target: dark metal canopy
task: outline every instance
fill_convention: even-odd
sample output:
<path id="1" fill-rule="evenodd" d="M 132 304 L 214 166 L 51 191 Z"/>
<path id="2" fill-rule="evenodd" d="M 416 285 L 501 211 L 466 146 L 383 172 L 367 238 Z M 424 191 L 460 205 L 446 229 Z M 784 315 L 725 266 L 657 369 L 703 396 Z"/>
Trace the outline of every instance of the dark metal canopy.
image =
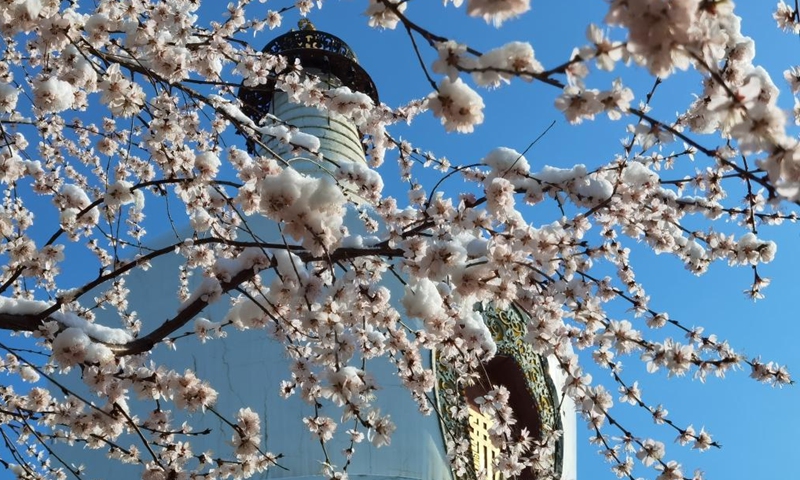
<path id="1" fill-rule="evenodd" d="M 314 69 L 320 72 L 334 76 L 352 90 L 366 94 L 377 104 L 379 100 L 376 86 L 365 70 L 358 64 L 356 56 L 346 43 L 334 35 L 313 29 L 306 24 L 306 29 L 289 31 L 269 42 L 262 51 L 269 54 L 286 56 L 290 62 L 287 71 L 275 72 L 279 75 L 292 70 L 296 59 L 304 69 Z M 275 88 L 275 79 L 271 77 L 266 85 L 255 87 L 240 87 L 239 96 L 243 103 L 243 112 L 257 123 L 268 114 Z"/>

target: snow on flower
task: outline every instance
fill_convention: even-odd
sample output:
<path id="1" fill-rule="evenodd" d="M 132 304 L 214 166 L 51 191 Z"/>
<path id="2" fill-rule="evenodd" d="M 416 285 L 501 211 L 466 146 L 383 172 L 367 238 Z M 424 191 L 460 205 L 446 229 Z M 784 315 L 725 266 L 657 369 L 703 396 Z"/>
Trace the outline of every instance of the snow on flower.
<path id="1" fill-rule="evenodd" d="M 383 180 L 379 173 L 362 163 L 350 162 L 342 162 L 334 173 L 336 180 L 342 182 L 347 187 L 353 187 L 358 195 L 372 202 L 377 202 L 384 187 Z"/>
<path id="2" fill-rule="evenodd" d="M 40 379 L 40 375 L 38 373 L 34 368 L 29 365 L 22 365 L 19 369 L 20 376 L 24 381 L 32 383 L 36 382 Z"/>
<path id="3" fill-rule="evenodd" d="M 61 209 L 61 224 L 66 230 L 71 230 L 79 226 L 83 226 L 90 227 L 96 225 L 99 220 L 100 214 L 99 209 L 93 208 L 85 211 L 92 203 L 86 191 L 77 185 L 71 184 L 65 184 L 61 189 L 60 194 L 54 199 Z"/>
<path id="4" fill-rule="evenodd" d="M 474 130 L 474 126 L 482 123 L 484 119 L 483 111 L 484 105 L 482 97 L 459 78 L 453 81 L 446 77 L 438 86 L 438 91 L 430 94 L 427 99 L 427 104 L 437 118 L 440 118 L 442 123 L 448 132 L 456 131 L 462 133 L 469 133 Z"/>
<path id="5" fill-rule="evenodd" d="M 467 0 L 467 13 L 472 16 L 481 17 L 488 22 L 493 23 L 496 27 L 500 27 L 506 20 L 516 17 L 530 10 L 530 0 Z"/>
<path id="6" fill-rule="evenodd" d="M 520 175 L 524 175 L 528 174 L 530 169 L 528 161 L 522 154 L 513 149 L 505 147 L 500 147 L 491 151 L 487 156 L 482 159 L 482 163 L 492 168 L 494 174 L 503 177 Z"/>
<path id="7" fill-rule="evenodd" d="M 11 84 L 0 82 L 0 112 L 10 113 L 15 109 L 19 93 L 19 90 Z"/>
<path id="8" fill-rule="evenodd" d="M 225 332 L 221 330 L 221 324 L 217 322 L 213 322 L 206 318 L 200 317 L 195 319 L 194 324 L 194 330 L 195 334 L 200 341 L 204 343 L 211 338 L 219 338 L 225 336 Z"/>
<path id="9" fill-rule="evenodd" d="M 39 79 L 35 81 L 33 90 L 34 100 L 34 104 L 45 113 L 54 113 L 61 112 L 70 108 L 73 104 L 75 91 L 71 84 L 52 76 L 44 79 Z"/>
<path id="10" fill-rule="evenodd" d="M 342 454 L 348 463 L 367 437 L 374 446 L 390 445 L 395 424 L 381 412 L 380 362 L 384 362 L 424 413 L 431 413 L 433 394 L 460 396 L 460 391 L 443 391 L 428 356 L 432 349 L 460 387 L 474 381 L 484 363 L 502 348 L 481 308 L 514 308 L 524 316 L 526 348 L 547 357 L 551 372 L 564 374 L 564 402 L 572 399 L 607 449 L 614 473 L 631 477 L 635 457 L 665 480 L 681 479 L 683 467 L 665 457 L 663 443 L 626 433 L 621 440 L 606 435 L 616 398 L 680 433 L 678 442 L 703 451 L 715 445 L 710 434 L 666 420 L 666 408 L 646 405 L 635 377 L 607 388 L 583 372 L 585 358 L 617 373 L 636 352 L 647 369 L 704 379 L 747 364 L 754 379 L 778 386 L 792 381 L 784 366 L 742 356 L 724 341 L 654 309 L 637 278 L 631 244 L 676 257 L 696 275 L 717 261 L 754 270 L 754 279 L 745 293 L 755 300 L 770 282 L 755 269 L 776 259 L 776 244 L 761 237 L 761 229 L 797 217 L 781 199 L 800 199 L 800 144 L 789 132 L 778 87 L 755 61 L 755 41 L 743 35 L 731 2 L 688 0 L 609 1 L 605 23 L 586 27 L 587 44 L 554 49 L 549 36 L 497 37 L 448 39 L 448 17 L 418 22 L 417 1 L 369 0 L 365 10 L 371 27 L 408 30 L 428 71 L 394 68 L 398 81 L 432 72 L 441 83 L 424 99 L 391 100 L 397 107 L 378 104 L 350 76 L 334 79 L 341 69 L 263 51 L 250 35 L 321 6 L 322 1 L 300 0 L 253 18 L 246 1 L 221 4 L 222 21 L 200 16 L 200 2 L 69 2 L 13 0 L 0 7 L 5 46 L 0 66 L 0 184 L 0 256 L 7 258 L 0 283 L 0 320 L 7 329 L 24 324 L 49 358 L 39 358 L 11 338 L 0 369 L 37 386 L 16 394 L 13 381 L 0 389 L 10 413 L 1 419 L 17 450 L 9 470 L 21 477 L 41 470 L 60 478 L 66 471 L 46 461 L 32 436 L 41 428 L 55 440 L 102 450 L 113 460 L 137 465 L 147 480 L 187 477 L 250 478 L 277 461 L 259 449 L 268 431 L 260 399 L 251 403 L 229 367 L 264 366 L 260 342 L 246 364 L 229 360 L 242 352 L 223 343 L 229 326 L 240 338 L 266 336 L 287 362 L 286 372 L 267 387 L 308 404 L 303 421 L 315 442 L 352 441 Z M 582 164 L 570 160 L 570 137 L 559 137 L 558 159 L 499 147 L 480 160 L 472 150 L 450 160 L 389 130 L 429 109 L 448 132 L 470 133 L 484 121 L 485 101 L 473 88 L 491 87 L 487 100 L 525 86 L 512 80 L 537 81 L 533 91 L 550 90 L 565 118 L 575 125 L 605 112 L 611 120 L 627 119 L 620 151 L 596 152 Z M 490 438 L 500 451 L 494 470 L 507 477 L 553 471 L 555 439 L 570 432 L 516 430 L 507 388 L 486 390 L 474 403 L 493 418 Z M 366 162 L 334 163 L 323 157 L 332 139 L 302 131 L 290 119 L 263 112 L 235 91 L 240 83 L 265 99 L 274 92 L 353 131 L 353 145 L 365 144 Z M 475 35 L 492 32 L 480 18 L 499 27 L 531 9 L 530 0 L 443 0 L 470 15 Z M 653 73 L 661 86 L 673 71 L 693 67 L 700 77 L 693 97 L 640 88 L 637 75 Z M 401 180 L 410 183 L 407 196 L 385 196 L 386 169 L 375 170 L 396 148 Z M 214 452 L 197 453 L 200 412 L 214 405 Z M 472 468 L 469 441 L 445 439 L 459 477 Z M 170 370 L 171 358 L 151 346 L 159 343 L 185 350 L 181 355 L 203 374 Z M 796 32 L 800 27 L 795 9 L 781 1 L 774 16 L 780 28 Z M 531 126 L 548 114 L 519 106 L 501 120 Z M 74 385 L 41 380 L 79 366 L 80 396 L 69 394 Z M 157 288 L 169 276 L 176 286 L 153 297 L 138 273 L 151 267 Z M 782 90 L 800 92 L 800 67 L 784 65 Z M 234 129 L 247 135 L 253 150 L 227 147 Z M 325 165 L 310 176 L 291 169 L 294 159 Z M 608 318 L 628 307 L 645 322 Z M 324 474 L 344 480 L 348 470 L 326 463 Z M 148 444 L 128 445 L 120 437 L 135 439 L 134 424 Z M 398 60 L 390 42 L 380 42 L 386 58 Z M 152 226 L 169 233 L 158 239 L 144 234 Z M 634 76 L 620 62 L 643 65 Z M 645 96 L 634 109 L 632 87 Z M 625 78 L 612 81 L 606 72 L 616 69 Z M 264 147 L 280 144 L 284 159 Z M 434 165 L 438 179 L 419 171 Z M 684 343 L 668 337 L 677 326 Z M 177 291 L 178 311 L 166 300 Z M 203 355 L 217 346 L 226 356 Z"/>
<path id="11" fill-rule="evenodd" d="M 78 328 L 72 327 L 66 329 L 57 335 L 52 345 L 54 359 L 64 368 L 68 368 L 84 361 L 91 341 L 84 331 Z"/>
<path id="12" fill-rule="evenodd" d="M 215 177 L 221 164 L 219 157 L 215 153 L 206 151 L 195 156 L 194 162 L 194 166 L 201 178 L 211 178 Z"/>
<path id="13" fill-rule="evenodd" d="M 544 71 L 543 65 L 535 59 L 533 47 L 527 42 L 511 42 L 503 46 L 492 50 L 482 55 L 478 58 L 474 67 L 473 78 L 478 85 L 497 86 L 502 82 L 509 83 L 512 78 L 518 77 L 530 82 L 534 75 Z"/>
<path id="14" fill-rule="evenodd" d="M 491 358 L 497 351 L 497 347 L 493 335 L 480 312 L 475 310 L 470 302 L 465 302 L 461 309 L 462 313 L 458 322 L 459 334 L 465 341 L 465 345 L 479 353 L 478 356 L 485 358 Z"/>
<path id="15" fill-rule="evenodd" d="M 758 239 L 754 233 L 748 232 L 740 238 L 735 247 L 735 256 L 730 259 L 730 263 L 735 263 L 755 265 L 762 263 L 768 263 L 773 260 L 777 251 L 777 245 L 772 241 L 765 241 Z"/>
<path id="16" fill-rule="evenodd" d="M 198 287 L 194 289 L 185 301 L 181 305 L 178 309 L 179 313 L 197 301 L 201 301 L 210 304 L 216 302 L 222 296 L 222 287 L 219 280 L 216 278 L 205 278 Z"/>
<path id="17" fill-rule="evenodd" d="M 515 202 L 514 196 L 515 190 L 513 183 L 507 179 L 501 177 L 497 177 L 492 179 L 485 189 L 488 209 L 491 214 L 502 220 L 508 219 L 510 215 L 513 218 L 518 218 L 518 212 L 514 210 Z"/>
<path id="18" fill-rule="evenodd" d="M 248 127 L 262 135 L 276 138 L 282 144 L 292 145 L 296 149 L 303 150 L 313 153 L 318 153 L 320 148 L 320 142 L 319 138 L 313 135 L 300 131 L 296 128 L 285 125 L 282 120 L 268 115 L 264 125 L 258 125 L 242 111 L 239 107 L 220 96 L 214 95 L 209 95 L 209 101 L 240 124 Z"/>
<path id="19" fill-rule="evenodd" d="M 424 319 L 432 318 L 443 313 L 442 306 L 442 298 L 438 291 L 435 283 L 425 278 L 420 278 L 414 284 L 407 286 L 402 302 L 408 316 Z"/>
<path id="20" fill-rule="evenodd" d="M 327 102 L 328 109 L 333 112 L 343 115 L 350 118 L 358 125 L 363 124 L 368 117 L 369 113 L 374 107 L 374 101 L 370 96 L 362 92 L 354 91 L 347 87 L 338 87 L 333 89 L 328 90 L 327 94 L 329 98 Z"/>
<path id="21" fill-rule="evenodd" d="M 365 372 L 352 366 L 347 366 L 336 371 L 328 373 L 328 385 L 323 387 L 321 391 L 322 396 L 326 398 L 330 398 L 334 404 L 341 406 L 348 404 L 359 404 L 363 402 L 359 397 L 369 391 L 371 386 L 371 380 L 367 378 Z"/>
<path id="22" fill-rule="evenodd" d="M 227 282 L 231 281 L 231 279 L 242 271 L 253 270 L 257 271 L 266 268 L 269 264 L 269 259 L 262 248 L 255 247 L 249 247 L 238 253 L 235 258 L 218 258 L 212 267 L 212 271 L 216 277 L 222 281 Z"/>
<path id="23" fill-rule="evenodd" d="M 142 198 L 141 193 L 132 191 L 133 184 L 126 181 L 118 181 L 108 186 L 104 200 L 107 206 L 112 207 L 118 207 L 124 205 L 133 203 Z"/>
<path id="24" fill-rule="evenodd" d="M 263 214 L 285 224 L 285 233 L 300 241 L 307 248 L 318 254 L 330 249 L 338 243 L 342 236 L 341 229 L 346 199 L 339 188 L 329 177 L 317 178 L 306 176 L 292 169 L 285 169 L 278 174 L 266 177 L 257 185 L 260 196 L 260 209 Z"/>
<path id="25" fill-rule="evenodd" d="M 0 154 L 0 182 L 1 182 L 7 185 L 11 185 L 18 181 L 23 176 L 25 172 L 23 159 L 19 155 L 6 151 Z"/>

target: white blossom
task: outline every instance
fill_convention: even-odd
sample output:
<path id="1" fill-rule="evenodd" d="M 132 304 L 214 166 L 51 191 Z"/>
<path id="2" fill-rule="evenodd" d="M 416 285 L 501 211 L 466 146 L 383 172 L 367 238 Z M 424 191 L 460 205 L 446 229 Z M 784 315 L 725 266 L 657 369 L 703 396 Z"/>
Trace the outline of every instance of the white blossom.
<path id="1" fill-rule="evenodd" d="M 12 85 L 5 83 L 0 83 L 0 112 L 11 113 L 16 106 L 19 94 L 19 90 Z"/>
<path id="2" fill-rule="evenodd" d="M 69 109 L 73 105 L 75 92 L 73 87 L 69 83 L 54 77 L 48 77 L 37 81 L 34 86 L 33 92 L 34 96 L 34 104 L 44 112 L 55 113 Z"/>
<path id="3" fill-rule="evenodd" d="M 272 477 L 271 468 L 296 469 L 294 452 L 328 478 L 346 480 L 374 447 L 404 448 L 418 426 L 414 415 L 436 415 L 466 422 L 472 407 L 488 417 L 494 476 L 551 478 L 557 449 L 574 441 L 573 414 L 586 424 L 615 476 L 633 477 L 636 459 L 662 480 L 691 477 L 665 450 L 664 437 L 701 452 L 718 446 L 717 435 L 681 422 L 671 398 L 650 398 L 660 389 L 644 387 L 641 371 L 704 381 L 746 369 L 754 380 L 774 387 L 793 383 L 786 365 L 750 356 L 714 332 L 717 319 L 678 313 L 672 308 L 689 297 L 712 305 L 725 296 L 722 284 L 704 299 L 701 280 L 676 280 L 669 269 L 682 266 L 695 276 L 724 268 L 745 271 L 744 300 L 758 300 L 786 278 L 767 279 L 764 263 L 785 278 L 793 249 L 780 249 L 775 226 L 796 223 L 800 197 L 799 68 L 784 55 L 793 36 L 771 38 L 770 63 L 761 65 L 765 32 L 752 28 L 754 5 L 695 0 L 609 0 L 604 18 L 589 19 L 579 7 L 526 0 L 447 0 L 436 2 L 369 0 L 362 18 L 331 17 L 321 0 L 298 0 L 268 9 L 253 2 L 12 0 L 0 3 L 3 49 L 0 72 L 0 329 L 8 331 L 1 344 L 0 421 L 9 474 L 22 478 L 102 477 L 104 465 L 125 464 L 146 480 Z M 553 414 L 531 423 L 517 400 L 534 392 L 493 378 L 492 361 L 529 373 L 538 360 L 550 376 Z M 468 476 L 475 464 L 467 430 L 436 441 L 456 477 Z M 779 31 L 800 32 L 797 6 L 780 1 L 772 12 Z M 264 50 L 265 36 L 288 33 L 303 52 Z M 660 425 L 652 439 L 628 420 L 629 409 Z M 786 331 L 768 315 L 743 329 Z M 670 290 L 645 280 L 652 255 L 661 255 L 655 273 Z M 314 30 L 310 18 L 351 44 L 352 50 Z M 382 29 L 359 38 L 350 21 Z M 292 433 L 302 444 L 282 445 L 283 433 Z M 97 449 L 106 462 L 81 461 Z M 586 35 L 563 45 L 567 31 Z M 587 360 L 608 375 L 588 374 Z M 566 119 L 546 128 L 556 111 Z M 435 90 L 419 99 L 419 84 Z M 299 17 L 303 30 L 288 30 Z"/>
<path id="4" fill-rule="evenodd" d="M 467 0 L 467 11 L 469 15 L 482 17 L 488 22 L 492 22 L 496 27 L 500 27 L 506 20 L 516 17 L 526 12 L 530 9 L 530 0 Z"/>
<path id="5" fill-rule="evenodd" d="M 483 123 L 484 117 L 483 113 L 484 105 L 482 98 L 459 78 L 453 81 L 446 77 L 438 86 L 438 91 L 430 94 L 427 100 L 427 104 L 437 118 L 439 118 L 447 131 L 457 131 L 461 133 L 468 133 L 473 131 L 475 126 Z"/>

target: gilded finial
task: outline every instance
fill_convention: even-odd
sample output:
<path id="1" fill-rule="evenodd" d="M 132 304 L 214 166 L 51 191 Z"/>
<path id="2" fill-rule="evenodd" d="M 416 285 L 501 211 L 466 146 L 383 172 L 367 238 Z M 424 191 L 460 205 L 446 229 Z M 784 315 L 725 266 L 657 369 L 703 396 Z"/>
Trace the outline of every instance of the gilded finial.
<path id="1" fill-rule="evenodd" d="M 314 31 L 317 29 L 316 28 L 311 21 L 307 18 L 302 18 L 298 21 L 297 25 L 300 30 L 305 30 Z"/>

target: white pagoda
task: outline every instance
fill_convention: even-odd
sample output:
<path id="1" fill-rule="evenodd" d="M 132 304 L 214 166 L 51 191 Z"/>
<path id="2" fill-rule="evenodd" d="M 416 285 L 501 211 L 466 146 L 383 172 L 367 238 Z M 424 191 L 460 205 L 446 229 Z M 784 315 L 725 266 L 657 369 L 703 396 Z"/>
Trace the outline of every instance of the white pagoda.
<path id="1" fill-rule="evenodd" d="M 181 339 L 174 352 L 161 345 L 152 353 L 158 361 L 178 371 L 190 368 L 220 392 L 214 410 L 226 415 L 248 405 L 259 415 L 263 433 L 261 448 L 281 455 L 279 468 L 271 468 L 260 478 L 279 478 L 301 480 L 322 479 L 325 457 L 339 466 L 346 461 L 341 452 L 351 445 L 344 434 L 326 444 L 327 454 L 303 426 L 303 418 L 313 414 L 318 405 L 309 405 L 294 394 L 287 399 L 280 395 L 281 381 L 286 380 L 291 367 L 282 347 L 263 330 L 228 331 L 226 338 L 203 343 L 192 337 Z M 477 409 L 471 409 L 470 419 L 457 419 L 449 414 L 483 392 L 480 383 L 467 388 L 455 384 L 447 366 L 437 364 L 435 351 L 425 361 L 438 374 L 434 413 L 424 416 L 396 375 L 396 368 L 387 360 L 370 360 L 369 372 L 382 387 L 377 396 L 381 412 L 390 414 L 396 427 L 389 446 L 377 448 L 365 441 L 360 443 L 346 470 L 351 480 L 475 480 L 483 468 L 489 477 L 500 479 L 493 471 L 494 448 L 485 433 L 490 426 Z M 511 393 L 511 404 L 520 427 L 527 427 L 534 439 L 546 431 L 563 431 L 551 463 L 557 476 L 564 480 L 576 479 L 574 408 L 570 400 L 561 398 L 562 376 L 542 357 L 536 354 L 524 343 L 526 319 L 513 308 L 501 312 L 488 308 L 481 313 L 499 345 L 496 357 L 485 365 L 485 380 L 506 386 Z M 262 146 L 250 145 L 251 152 L 276 154 L 305 175 L 324 175 L 319 163 L 366 162 L 364 148 L 358 128 L 346 118 L 315 108 L 294 103 L 286 93 L 273 88 L 275 84 L 256 89 L 242 89 L 243 111 L 257 122 L 278 121 L 319 138 L 321 157 L 305 158 L 273 138 L 264 138 Z M 345 86 L 379 101 L 376 87 L 347 44 L 334 36 L 308 27 L 281 35 L 263 49 L 299 62 L 305 75 L 315 75 L 331 88 Z M 129 302 L 140 318 L 157 320 L 180 307 L 175 295 L 183 258 L 176 255 L 128 278 L 133 295 Z M 195 452 L 225 450 L 231 439 L 230 427 L 210 412 L 187 413 L 187 420 L 198 432 L 208 428 L 210 433 L 193 438 Z M 91 452 L 74 462 L 86 464 L 86 479 L 141 479 L 141 466 L 128 466 L 105 460 L 99 453 Z M 468 439 L 475 467 L 456 475 L 448 457 L 448 442 Z M 281 241 L 277 226 L 254 220 L 260 240 Z M 201 315 L 220 322 L 230 306 L 224 298 Z M 402 284 L 388 286 L 398 299 L 402 297 Z M 326 415 L 336 418 L 341 413 L 331 409 Z M 520 478 L 534 480 L 530 472 L 524 472 Z"/>

